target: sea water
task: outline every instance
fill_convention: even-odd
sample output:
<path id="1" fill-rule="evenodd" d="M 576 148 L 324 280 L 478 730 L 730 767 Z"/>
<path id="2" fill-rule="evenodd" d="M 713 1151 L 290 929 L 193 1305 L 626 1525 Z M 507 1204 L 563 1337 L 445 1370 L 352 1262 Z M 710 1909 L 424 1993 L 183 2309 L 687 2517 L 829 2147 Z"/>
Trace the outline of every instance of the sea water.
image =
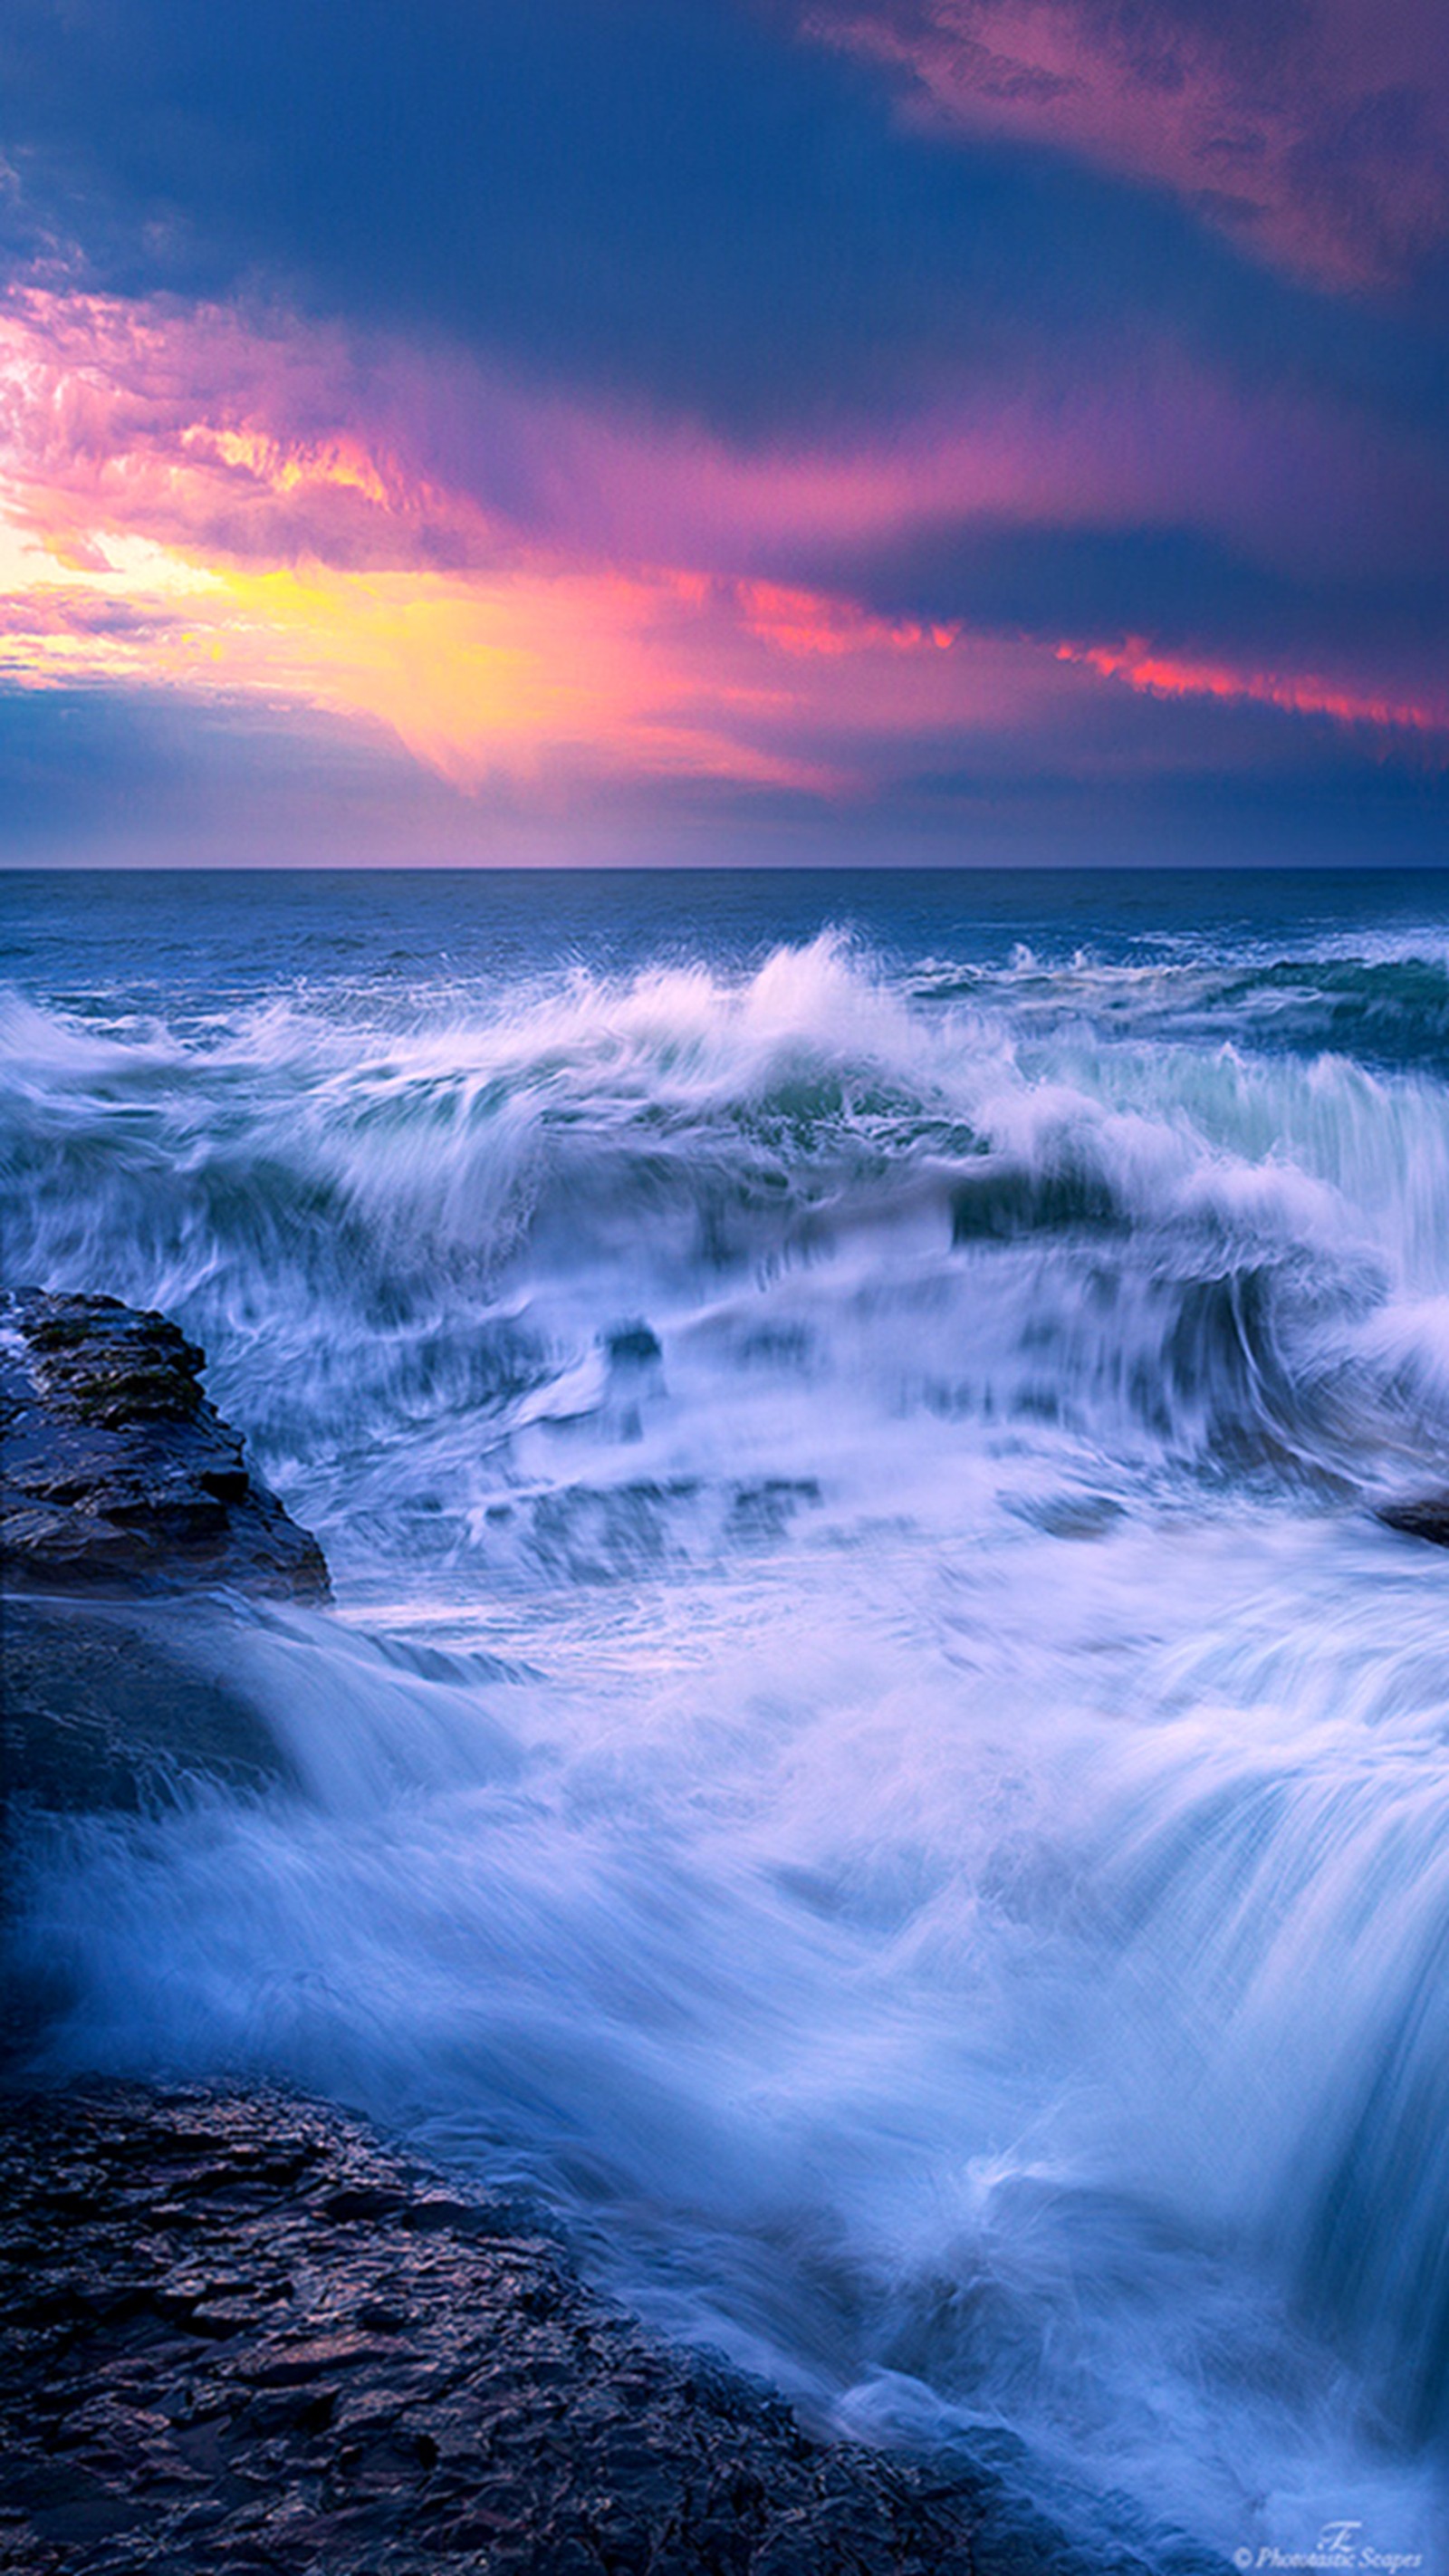
<path id="1" fill-rule="evenodd" d="M 333 1565 L 334 1613 L 238 1607 L 236 1671 L 284 1739 L 302 1789 L 248 1799 L 205 1786 L 156 1815 L 57 1823 L 28 1852 L 16 1945 L 68 1999 L 34 2072 L 280 2076 L 354 2104 L 454 2168 L 544 2196 L 601 2279 L 667 2331 L 719 2345 L 788 2389 L 813 2421 L 877 2441 L 982 2442 L 1077 2525 L 1172 2526 L 1230 2554 L 1313 2552 L 1340 2525 L 1356 2565 L 1437 2555 L 1449 2512 L 1449 1555 L 1380 1526 L 1373 1504 L 1449 1484 L 1449 883 L 1421 878 L 736 874 L 5 878 L 0 1213 L 8 1278 L 164 1307 L 206 1346 L 210 1393 Z"/>

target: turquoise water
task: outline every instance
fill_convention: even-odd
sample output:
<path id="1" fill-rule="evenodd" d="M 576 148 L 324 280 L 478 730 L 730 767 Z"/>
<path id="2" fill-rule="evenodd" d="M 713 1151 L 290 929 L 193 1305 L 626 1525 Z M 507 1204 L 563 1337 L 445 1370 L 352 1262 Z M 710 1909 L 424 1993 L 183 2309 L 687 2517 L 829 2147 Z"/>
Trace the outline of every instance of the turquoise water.
<path id="1" fill-rule="evenodd" d="M 24 1937 L 73 1993 L 42 2071 L 253 2068 L 328 2088 L 454 2161 L 526 2180 L 562 2209 L 599 2274 L 673 2330 L 727 2344 L 833 2422 L 884 2440 L 990 2427 L 1045 2495 L 1166 2521 L 1223 2550 L 1311 2550 L 1326 2522 L 1434 2565 L 1449 2422 L 1448 1556 L 1385 1531 L 1372 1505 L 1449 1479 L 1449 881 L 1403 877 L 633 876 L 5 878 L 0 1209 L 10 1277 L 162 1304 L 207 1346 L 211 1391 L 334 1565 L 337 1614 L 252 1613 L 237 1656 L 295 1753 L 308 1796 L 57 1830 L 28 1880 Z"/>

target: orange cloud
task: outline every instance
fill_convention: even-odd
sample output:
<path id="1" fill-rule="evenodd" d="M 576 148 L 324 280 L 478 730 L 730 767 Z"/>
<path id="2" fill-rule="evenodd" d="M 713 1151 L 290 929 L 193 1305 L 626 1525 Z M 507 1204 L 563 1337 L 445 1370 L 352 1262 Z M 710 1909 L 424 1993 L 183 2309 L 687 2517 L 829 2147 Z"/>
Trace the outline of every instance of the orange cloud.
<path id="1" fill-rule="evenodd" d="M 393 447 L 335 419 L 349 387 L 337 350 L 313 350 L 280 326 L 250 332 L 228 314 L 175 315 L 89 298 L 30 295 L 0 314 L 0 583 L 5 584 L 0 669 L 10 686 L 43 687 L 86 680 L 248 696 L 389 728 L 418 759 L 465 791 L 500 773 L 544 785 L 576 774 L 687 775 L 828 795 L 860 785 L 859 739 L 941 721 L 967 722 L 982 698 L 980 673 L 954 672 L 944 690 L 936 665 L 953 632 L 875 618 L 847 600 L 760 582 L 723 580 L 691 564 L 601 561 L 494 524 L 474 499 L 411 472 Z M 860 666 L 858 686 L 824 688 L 810 666 L 821 659 Z M 873 675 L 880 662 L 923 666 L 920 694 L 899 674 L 884 688 Z"/>
<path id="2" fill-rule="evenodd" d="M 795 753 L 787 738 L 794 705 L 765 690 L 751 695 L 710 670 L 709 633 L 680 634 L 681 599 L 669 578 L 533 568 L 491 579 L 410 572 L 350 572 L 318 564 L 259 568 L 150 559 L 150 555 L 65 582 L 39 579 L 0 602 L 0 670 L 8 684 L 37 687 L 89 681 L 176 686 L 196 695 L 244 695 L 391 729 L 414 756 L 465 791 L 500 773 L 534 781 L 577 768 L 648 775 L 691 774 L 822 793 L 843 790 L 849 774 Z"/>
<path id="3" fill-rule="evenodd" d="M 569 492 L 534 491 L 528 523 L 415 463 L 407 407 L 418 398 L 416 361 L 365 365 L 341 341 L 285 320 L 35 292 L 0 306 L 0 675 L 9 687 L 146 686 L 324 715 L 390 731 L 416 759 L 465 792 L 502 776 L 547 799 L 594 778 L 679 777 L 843 797 L 912 767 L 914 746 L 1037 733 L 1082 697 L 1062 664 L 1163 695 L 1242 697 L 1383 726 L 1439 727 L 1433 708 L 1311 677 L 1238 672 L 1166 657 L 1145 645 L 1052 644 L 883 615 L 828 587 L 761 577 L 758 566 L 797 519 L 809 537 L 866 540 L 972 502 L 989 515 L 1054 476 L 1016 416 L 917 453 L 904 438 L 873 454 L 739 452 L 510 395 L 485 414 L 530 466 L 536 452 Z M 1102 463 L 1084 509 L 1105 508 L 1115 466 Z"/>

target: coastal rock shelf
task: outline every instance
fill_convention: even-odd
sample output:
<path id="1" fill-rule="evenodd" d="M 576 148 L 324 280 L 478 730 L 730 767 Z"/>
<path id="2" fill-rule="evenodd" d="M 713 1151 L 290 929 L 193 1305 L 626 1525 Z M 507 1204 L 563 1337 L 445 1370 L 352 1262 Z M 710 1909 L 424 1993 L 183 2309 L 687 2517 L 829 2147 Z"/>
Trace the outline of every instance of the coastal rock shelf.
<path id="1" fill-rule="evenodd" d="M 0 2099 L 0 2576 L 226 2576 L 229 2569 L 337 2576 L 412 2576 L 453 2567 L 495 2576 L 1170 2576 L 1214 2576 L 1218 2564 L 1187 2544 L 1119 2542 L 1127 2507 L 1086 2507 L 1069 2540 L 1031 2499 L 1012 2440 L 918 2458 L 813 2439 L 779 2398 L 716 2360 L 667 2349 L 584 2287 L 535 2217 L 504 2200 L 475 2198 L 390 2152 L 342 2112 L 261 2089 L 166 2092 L 109 2086 Z M 245 1464 L 242 1444 L 203 1395 L 201 1354 L 168 1319 L 103 1298 L 20 1290 L 0 1299 L 0 1425 L 7 1469 L 0 1518 L 0 1819 L 2 1932 L 35 1824 L 54 1835 L 64 1814 L 159 1815 L 195 1788 L 248 1798 L 299 1783 L 234 1650 L 242 1626 L 278 1617 L 207 1592 L 327 1599 L 322 1551 Z M 33 2069 L 59 1995 L 44 1956 L 38 1981 L 0 1977 L 0 2058 Z M 739 1487 L 740 1522 L 776 1531 L 817 1484 L 775 1477 Z M 646 1327 L 630 1327 L 630 1357 L 647 1360 Z"/>
<path id="2" fill-rule="evenodd" d="M 809 2439 L 782 2403 L 712 2360 L 664 2351 L 578 2284 L 554 2245 L 506 2202 L 464 2201 L 338 2114 L 273 2094 L 102 2089 L 0 2104 L 0 2294 L 9 2329 L 0 2375 L 0 2568 L 12 2576 L 200 2576 L 237 2569 L 380 2576 L 454 2567 L 524 2576 L 1025 2576 L 1096 2576 L 1145 2567 L 1132 2553 L 1086 2556 L 1005 2493 L 993 2470 L 949 2462 L 933 2465 Z"/>
<path id="3" fill-rule="evenodd" d="M 6 1598 L 0 1623 L 0 1834 L 17 1829 L 30 1809 L 75 1813 L 156 1810 L 198 1782 L 243 1791 L 296 1781 L 272 1729 L 235 1683 L 232 1624 L 223 1606 L 180 1600 Z M 0 1887 L 0 1919 L 6 1912 L 6 1890 Z"/>
<path id="4" fill-rule="evenodd" d="M 245 1463 L 242 1439 L 221 1420 L 199 1384 L 205 1356 L 165 1316 L 129 1308 L 111 1297 L 21 1290 L 0 1294 L 0 1438 L 4 1445 L 3 1493 L 0 1497 L 0 1574 L 7 1584 L 64 1592 L 80 1589 L 169 1590 L 202 1584 L 315 1602 L 329 1597 L 328 1572 L 320 1546 Z"/>

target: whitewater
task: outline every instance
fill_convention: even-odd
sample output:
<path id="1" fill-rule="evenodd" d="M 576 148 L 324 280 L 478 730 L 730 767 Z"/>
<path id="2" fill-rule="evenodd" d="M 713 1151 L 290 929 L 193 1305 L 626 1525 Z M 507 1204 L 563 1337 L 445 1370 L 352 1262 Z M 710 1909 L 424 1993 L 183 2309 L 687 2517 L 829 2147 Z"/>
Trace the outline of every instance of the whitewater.
<path id="1" fill-rule="evenodd" d="M 1079 2528 L 1177 2529 L 1247 2565 L 1352 2523 L 1354 2548 L 1435 2568 L 1449 2511 L 1449 1554 L 1385 1529 L 1373 1506 L 1449 1483 L 1449 890 L 1441 880 L 697 878 L 9 878 L 0 1014 L 0 1215 L 7 1279 L 160 1306 L 206 1347 L 209 1393 L 333 1566 L 334 1612 L 236 1607 L 236 1670 L 284 1741 L 302 1789 L 247 1797 L 201 1783 L 154 1815 L 55 1819 L 32 1837 L 17 1898 L 17 1949 L 65 1999 L 31 2072 L 279 2076 L 353 2105 L 454 2168 L 542 2196 L 596 2277 L 665 2331 L 722 2347 L 787 2390 L 813 2422 L 882 2442 L 974 2436 Z"/>

